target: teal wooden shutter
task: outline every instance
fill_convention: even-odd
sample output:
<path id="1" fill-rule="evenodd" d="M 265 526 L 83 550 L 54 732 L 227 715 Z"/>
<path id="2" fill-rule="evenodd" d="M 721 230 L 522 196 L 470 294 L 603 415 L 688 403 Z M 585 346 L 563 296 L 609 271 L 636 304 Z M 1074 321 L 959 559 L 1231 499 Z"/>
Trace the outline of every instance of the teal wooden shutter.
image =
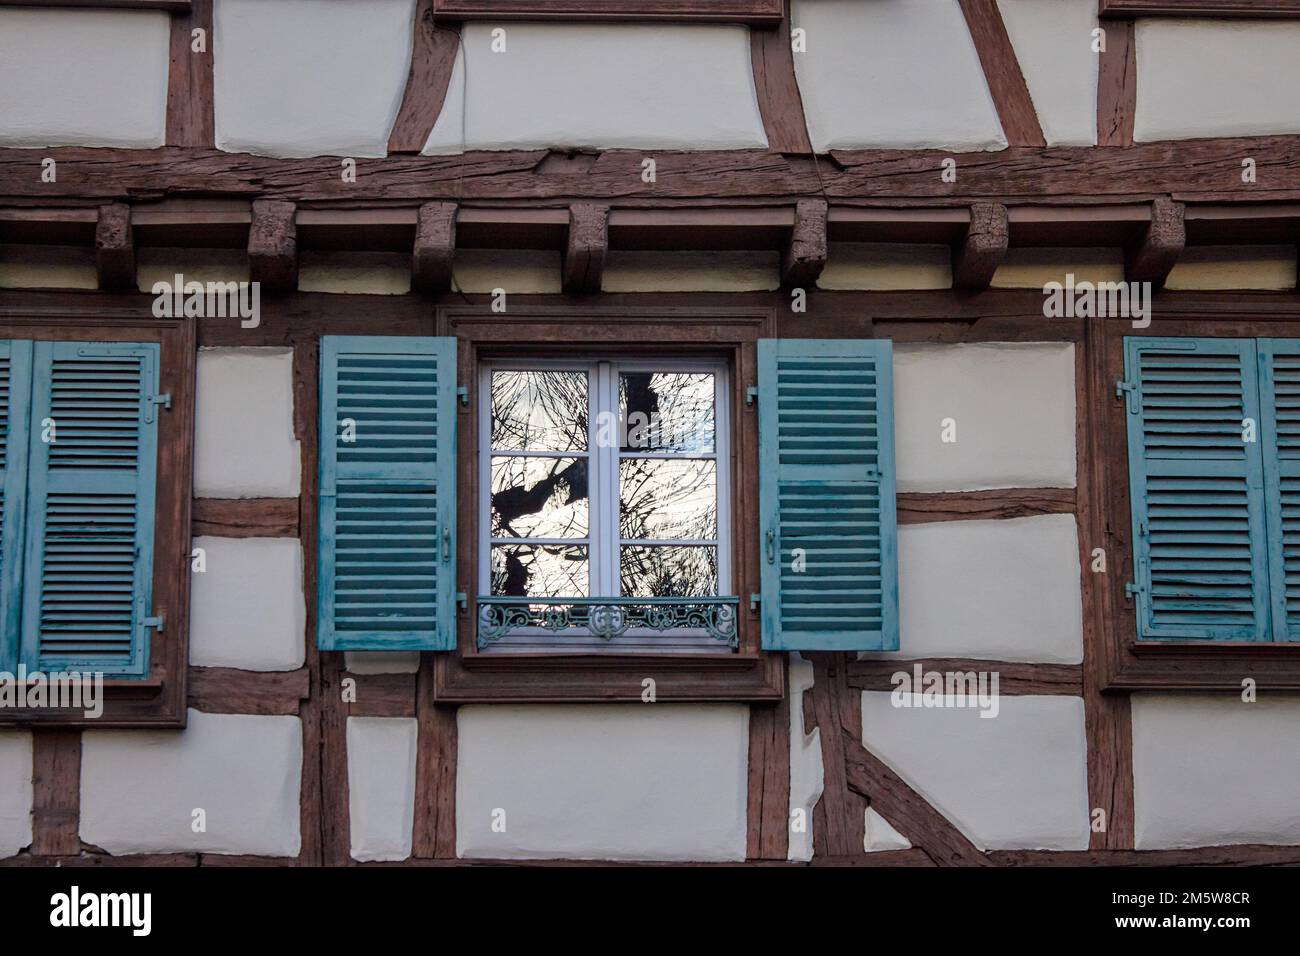
<path id="1" fill-rule="evenodd" d="M 456 387 L 456 339 L 447 337 L 324 336 L 322 340 L 318 643 L 321 650 L 451 650 L 455 647 Z"/>
<path id="2" fill-rule="evenodd" d="M 36 342 L 33 347 L 33 367 L 21 657 L 31 671 L 98 671 L 116 677 L 142 677 L 149 672 L 149 629 L 159 625 L 152 608 L 157 429 L 160 347 L 156 344 L 101 344 L 77 342 Z"/>
<path id="3" fill-rule="evenodd" d="M 763 647 L 770 650 L 894 650 L 898 649 L 895 490 L 892 407 L 892 349 L 889 340 L 774 340 L 759 341 L 760 514 Z"/>
<path id="4" fill-rule="evenodd" d="M 1300 641 L 1300 340 L 1263 339 L 1258 341 L 1261 405 L 1261 442 L 1268 510 L 1267 537 L 1273 637 L 1275 641 Z"/>
<path id="5" fill-rule="evenodd" d="M 27 473 L 29 409 L 31 385 L 32 344 L 29 340 L 0 341 L 0 497 L 0 644 L 0 672 L 15 674 L 20 643 L 20 628 L 22 608 L 23 550 Z"/>
<path id="6" fill-rule="evenodd" d="M 1120 384 L 1126 407 L 1136 583 L 1131 586 L 1138 609 L 1138 638 L 1254 641 L 1268 639 L 1268 583 L 1261 441 L 1245 441 L 1244 421 L 1261 421 L 1254 340 L 1131 337 L 1126 340 L 1126 381 Z"/>

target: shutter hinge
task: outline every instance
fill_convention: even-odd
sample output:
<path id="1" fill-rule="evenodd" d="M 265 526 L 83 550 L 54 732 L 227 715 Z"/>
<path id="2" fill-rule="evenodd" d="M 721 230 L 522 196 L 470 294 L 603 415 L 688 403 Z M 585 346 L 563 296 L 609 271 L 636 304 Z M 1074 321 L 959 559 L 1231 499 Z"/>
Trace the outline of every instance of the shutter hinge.
<path id="1" fill-rule="evenodd" d="M 142 628 L 152 628 L 161 633 L 164 632 L 165 614 L 161 615 L 146 617 L 140 622 Z"/>
<path id="2" fill-rule="evenodd" d="M 759 395 L 759 390 L 757 386 L 750 385 L 746 389 L 746 398 L 745 400 L 746 406 L 752 406 L 758 401 Z"/>
<path id="3" fill-rule="evenodd" d="M 751 593 L 749 600 L 749 607 L 751 611 L 757 611 L 761 602 L 761 594 Z"/>
<path id="4" fill-rule="evenodd" d="M 1132 582 L 1125 583 L 1125 596 L 1129 599 L 1135 599 L 1141 596 L 1144 590 L 1142 586 Z"/>
<path id="5" fill-rule="evenodd" d="M 456 394 L 462 406 L 469 406 L 469 399 L 468 388 L 465 386 L 459 386 L 456 390 Z"/>
<path id="6" fill-rule="evenodd" d="M 468 609 L 468 598 L 466 592 L 456 592 L 455 599 L 461 610 L 464 611 Z"/>
<path id="7" fill-rule="evenodd" d="M 1123 399 L 1127 394 L 1127 407 L 1130 414 L 1137 414 L 1139 410 L 1138 402 L 1140 397 L 1140 391 L 1137 383 L 1130 382 L 1121 380 L 1116 383 L 1116 396 Z"/>
<path id="8" fill-rule="evenodd" d="M 148 396 L 145 400 L 146 403 L 144 421 L 151 424 L 154 420 L 154 407 L 160 405 L 170 410 L 171 407 L 172 397 L 170 393 L 163 393 Z"/>

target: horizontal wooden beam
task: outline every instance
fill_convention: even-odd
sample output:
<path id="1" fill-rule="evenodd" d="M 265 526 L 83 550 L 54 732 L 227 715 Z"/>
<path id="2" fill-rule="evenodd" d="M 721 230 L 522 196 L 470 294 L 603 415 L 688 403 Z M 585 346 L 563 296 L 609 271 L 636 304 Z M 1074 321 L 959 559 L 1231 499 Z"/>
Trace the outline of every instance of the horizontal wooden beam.
<path id="1" fill-rule="evenodd" d="M 180 13 L 188 12 L 192 5 L 191 0 L 0 0 L 0 6 L 29 6 L 104 9 L 123 9 L 150 10 Z"/>
<path id="2" fill-rule="evenodd" d="M 355 698 L 347 703 L 348 716 L 395 717 L 416 717 L 416 673 L 405 673 L 360 675 L 345 672 L 341 678 L 355 681 L 352 688 Z"/>
<path id="3" fill-rule="evenodd" d="M 274 715 L 297 715 L 301 701 L 309 696 L 310 675 L 306 666 L 295 671 L 273 672 L 251 671 L 231 668 L 190 666 L 188 673 L 188 703 L 190 707 L 208 713 Z"/>
<path id="4" fill-rule="evenodd" d="M 909 492 L 899 493 L 896 498 L 897 518 L 899 524 L 923 523 L 956 520 L 1008 519 L 1035 515 L 1073 513 L 1076 509 L 1076 490 L 1072 488 L 1020 488 L 975 491 L 925 493 Z"/>
<path id="5" fill-rule="evenodd" d="M 893 678 L 900 672 L 912 676 L 915 666 L 919 664 L 923 671 L 998 673 L 998 693 L 1008 695 L 1052 695 L 1083 696 L 1082 665 L 1046 664 L 950 658 L 927 659 L 876 659 L 849 661 L 847 666 L 847 685 L 860 690 L 893 691 L 897 685 Z M 914 688 L 914 693 L 920 693 L 923 688 Z"/>
<path id="6" fill-rule="evenodd" d="M 1146 17 L 1215 18 L 1300 18 L 1300 0 L 1099 0 L 1099 11 L 1102 16 L 1131 18 Z"/>
<path id="7" fill-rule="evenodd" d="M 452 156 L 405 155 L 357 159 L 357 182 L 342 182 L 336 157 L 274 158 L 199 149 L 164 148 L 149 150 L 66 147 L 44 150 L 0 148 L 0 206 L 68 199 L 108 202 L 140 197 L 195 196 L 279 199 L 305 204 L 419 204 L 426 201 L 458 201 L 464 205 L 517 202 L 565 209 L 577 200 L 628 207 L 671 206 L 685 200 L 707 200 L 715 204 L 793 205 L 799 198 L 825 198 L 833 205 L 878 207 L 970 205 L 975 202 L 1093 205 L 1112 203 L 1148 203 L 1158 195 L 1186 202 L 1300 201 L 1300 136 L 1263 136 L 1140 143 L 1124 149 L 1089 147 L 1015 147 L 993 152 L 955 153 L 936 150 L 832 150 L 828 160 L 759 151 L 668 151 L 610 150 L 600 154 L 582 176 L 550 175 L 541 170 L 550 151 L 471 152 Z M 41 182 L 40 161 L 48 156 L 59 164 L 57 182 Z M 1256 159 L 1256 183 L 1242 188 L 1241 157 Z M 944 182 L 942 163 L 949 158 L 957 163 L 957 182 Z M 657 171 L 652 182 L 642 181 L 643 159 L 654 157 Z"/>
<path id="8" fill-rule="evenodd" d="M 191 518 L 192 534 L 236 538 L 263 537 L 297 537 L 299 533 L 299 498 L 229 499 L 195 498 L 192 503 Z"/>
<path id="9" fill-rule="evenodd" d="M 434 12 L 441 18 L 473 20 L 493 19 L 498 20 L 520 19 L 529 20 L 648 20 L 774 23 L 782 18 L 782 0 L 434 0 Z"/>

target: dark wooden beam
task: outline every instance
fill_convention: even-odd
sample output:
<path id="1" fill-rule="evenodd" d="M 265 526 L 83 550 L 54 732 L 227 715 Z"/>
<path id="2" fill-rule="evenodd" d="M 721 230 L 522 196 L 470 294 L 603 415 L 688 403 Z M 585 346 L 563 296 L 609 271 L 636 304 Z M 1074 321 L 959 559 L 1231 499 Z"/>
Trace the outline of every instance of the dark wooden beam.
<path id="1" fill-rule="evenodd" d="M 781 263 L 781 279 L 784 286 L 810 287 L 815 285 L 825 266 L 828 252 L 828 203 L 821 199 L 807 199 L 798 201 L 794 225 L 789 240 L 784 250 Z"/>
<path id="2" fill-rule="evenodd" d="M 447 291 L 451 286 L 457 230 L 457 207 L 455 203 L 426 203 L 419 208 L 412 260 L 412 285 L 415 290 L 426 293 L 439 293 Z"/>
<path id="3" fill-rule="evenodd" d="M 123 203 L 100 206 L 95 236 L 96 262 L 100 288 L 108 290 L 135 290 L 137 286 L 134 240 L 130 208 Z"/>
<path id="4" fill-rule="evenodd" d="M 170 51 L 166 127 L 166 143 L 171 146 L 211 148 L 215 145 L 213 48 L 213 0 L 193 0 L 187 12 L 172 17 L 170 28 Z M 194 30 L 204 30 L 204 49 L 200 52 L 194 50 Z"/>
<path id="5" fill-rule="evenodd" d="M 189 671 L 188 705 L 193 708 L 207 713 L 277 715 L 298 715 L 301 701 L 308 697 L 310 676 L 306 667 L 284 672 L 262 672 L 237 669 L 190 666 Z"/>
<path id="6" fill-rule="evenodd" d="M 231 499 L 194 498 L 191 512 L 192 534 L 239 538 L 258 537 L 297 537 L 299 532 L 299 498 Z"/>
<path id="7" fill-rule="evenodd" d="M 953 288 L 971 291 L 987 290 L 997 268 L 1005 257 L 1009 246 L 1009 232 L 1007 207 L 994 203 L 976 203 L 971 206 L 970 223 L 961 242 L 954 246 L 952 260 Z"/>
<path id="8" fill-rule="evenodd" d="M 869 795 L 851 789 L 847 776 L 848 756 L 846 748 L 861 744 L 861 722 L 860 693 L 847 687 L 845 667 L 847 655 L 818 652 L 803 655 L 813 663 L 813 685 L 803 693 L 804 733 L 809 734 L 815 728 L 819 730 L 824 771 L 823 794 L 812 810 L 813 856 L 860 856 L 865 854 L 865 812 Z"/>
<path id="9" fill-rule="evenodd" d="M 1001 489 L 981 491 L 923 493 L 911 492 L 899 493 L 896 497 L 898 524 L 923 523 L 956 520 L 982 520 L 1015 518 L 1034 515 L 1073 513 L 1076 506 L 1076 493 L 1074 488 L 1029 488 L 1025 489 Z"/>
<path id="10" fill-rule="evenodd" d="M 986 81 L 1008 143 L 1013 146 L 1044 146 L 1045 142 L 1029 90 L 997 4 L 996 0 L 958 0 L 983 68 Z"/>
<path id="11" fill-rule="evenodd" d="M 851 661 L 846 664 L 848 686 L 859 690 L 890 691 L 895 689 L 894 675 L 902 671 L 910 676 L 918 663 L 924 671 L 998 673 L 998 693 L 1009 695 L 1053 695 L 1080 696 L 1083 691 L 1082 665 L 1040 664 L 972 659 L 935 658 L 931 659 L 875 659 Z"/>
<path id="12" fill-rule="evenodd" d="M 1185 205 L 1160 196 L 1153 202 L 1150 221 L 1144 236 L 1138 243 L 1126 250 L 1125 275 L 1127 280 L 1133 282 L 1150 282 L 1157 289 L 1162 287 L 1184 249 L 1186 242 L 1186 233 L 1184 221 Z"/>
<path id="13" fill-rule="evenodd" d="M 458 752 L 457 716 L 454 708 L 437 706 L 434 697 L 435 675 L 434 654 L 423 654 L 417 683 L 416 716 L 418 723 L 417 743 L 415 811 L 413 825 L 412 858 L 450 860 L 456 857 L 455 837 L 456 787 Z"/>
<path id="14" fill-rule="evenodd" d="M 769 150 L 779 153 L 807 155 L 813 152 L 795 72 L 790 31 L 789 0 L 785 0 L 783 17 L 780 23 L 771 27 L 751 30 L 751 61 L 758 104 L 763 120 Z"/>
<path id="15" fill-rule="evenodd" d="M 1105 48 L 1099 55 L 1097 109 L 1097 145 L 1105 147 L 1128 147 L 1133 145 L 1137 75 L 1135 26 L 1131 20 L 1101 19 L 1098 24 L 1104 32 Z"/>
<path id="16" fill-rule="evenodd" d="M 81 730 L 35 729 L 32 733 L 33 757 L 32 780 L 33 793 L 31 854 L 35 856 L 76 855 L 82 850 L 79 833 L 82 739 Z"/>
<path id="17" fill-rule="evenodd" d="M 442 109 L 449 86 L 460 41 L 459 27 L 434 22 L 433 0 L 419 0 L 416 7 L 411 63 L 403 99 L 388 142 L 388 153 L 419 153 L 424 147 Z"/>
<path id="18" fill-rule="evenodd" d="M 746 858 L 750 860 L 786 860 L 788 856 L 790 825 L 790 699 L 787 695 L 774 705 L 754 705 L 750 707 L 749 732 L 747 838 Z"/>
<path id="19" fill-rule="evenodd" d="M 248 245 L 250 280 L 261 283 L 263 291 L 273 293 L 290 292 L 296 290 L 298 278 L 298 264 L 295 213 L 295 203 L 278 200 L 258 200 L 253 202 Z"/>
<path id="20" fill-rule="evenodd" d="M 196 4 L 203 0 L 0 0 L 0 6 L 32 6 L 101 9 L 127 9 L 160 11 L 176 13 L 183 13 L 189 10 L 192 2 Z"/>
<path id="21" fill-rule="evenodd" d="M 800 198 L 825 198 L 834 205 L 889 208 L 968 205 L 974 202 L 1085 206 L 1148 203 L 1157 195 L 1180 201 L 1224 203 L 1300 202 L 1300 136 L 1259 136 L 1141 143 L 1122 150 L 1087 147 L 1015 147 L 993 152 L 952 153 L 935 150 L 831 150 L 831 162 L 756 150 L 655 152 L 656 182 L 641 181 L 643 150 L 606 150 L 581 177 L 539 173 L 549 151 L 472 152 L 455 156 L 406 155 L 357 159 L 358 182 L 342 183 L 336 157 L 274 158 L 207 150 L 166 148 L 149 150 L 65 147 L 41 151 L 0 147 L 0 205 L 95 203 L 181 196 L 278 199 L 309 205 L 417 205 L 429 201 L 459 201 L 464 206 L 522 204 L 534 209 L 567 207 L 576 201 L 659 208 L 706 201 L 715 205 L 792 206 Z M 1258 182 L 1250 191 L 1241 190 L 1241 156 L 1255 158 Z M 43 156 L 57 160 L 58 182 L 41 182 L 38 163 Z M 957 183 L 944 182 L 938 171 L 947 157 L 958 163 Z"/>
<path id="22" fill-rule="evenodd" d="M 1220 18 L 1257 18 L 1300 19 L 1300 0 L 1099 0 L 1099 9 L 1102 16 L 1135 18 L 1140 17 Z"/>
<path id="23" fill-rule="evenodd" d="M 600 291 L 604 265 L 609 243 L 609 206 L 586 203 L 577 203 L 570 207 L 570 224 L 563 266 L 562 284 L 564 292 L 571 294 L 592 294 Z"/>
<path id="24" fill-rule="evenodd" d="M 342 678 L 354 681 L 355 700 L 346 703 L 347 715 L 352 716 L 412 718 L 416 716 L 417 675 L 413 673 L 396 673 L 363 675 L 347 673 Z"/>

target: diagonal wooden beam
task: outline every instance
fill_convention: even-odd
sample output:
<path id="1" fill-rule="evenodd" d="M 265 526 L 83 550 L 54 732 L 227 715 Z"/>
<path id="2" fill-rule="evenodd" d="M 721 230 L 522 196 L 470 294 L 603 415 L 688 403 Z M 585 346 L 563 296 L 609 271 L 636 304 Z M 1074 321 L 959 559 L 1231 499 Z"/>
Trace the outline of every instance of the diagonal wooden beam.
<path id="1" fill-rule="evenodd" d="M 959 0 L 1008 144 L 1012 146 L 1044 146 L 1045 141 L 1032 99 L 996 0 Z"/>
<path id="2" fill-rule="evenodd" d="M 826 264 L 828 252 L 828 203 L 823 199 L 806 199 L 798 201 L 793 229 L 783 254 L 781 265 L 781 282 L 787 286 L 810 286 L 815 284 Z"/>
<path id="3" fill-rule="evenodd" d="M 252 215 L 248 243 L 250 279 L 260 283 L 264 292 L 293 292 L 297 288 L 298 264 L 296 233 L 296 205 L 291 202 L 276 200 L 257 200 L 252 203 Z"/>
<path id="4" fill-rule="evenodd" d="M 1097 102 L 1097 146 L 1133 146 L 1137 76 L 1135 26 L 1134 21 L 1102 18 L 1098 22 L 1103 32 L 1105 47 L 1099 55 Z"/>
<path id="5" fill-rule="evenodd" d="M 781 23 L 772 28 L 751 28 L 751 61 L 758 104 L 763 120 L 769 151 L 780 153 L 807 155 L 813 152 L 795 71 L 791 41 L 790 2 L 786 0 Z"/>
<path id="6" fill-rule="evenodd" d="M 446 291 L 451 288 L 453 262 L 456 239 L 457 207 L 456 203 L 426 203 L 419 208 L 412 262 L 412 285 L 417 291 L 434 294 Z"/>
<path id="7" fill-rule="evenodd" d="M 100 206 L 95 236 L 96 264 L 100 287 L 107 290 L 133 291 L 137 288 L 134 240 L 130 207 L 121 203 Z"/>
<path id="8" fill-rule="evenodd" d="M 970 210 L 970 223 L 962 240 L 954 247 L 952 259 L 953 288 L 974 291 L 987 289 L 998 266 L 1005 258 L 1009 245 L 1009 224 L 1006 206 L 994 203 L 974 203 Z"/>
<path id="9" fill-rule="evenodd" d="M 169 69 L 166 126 L 166 144 L 172 146 L 210 148 L 215 144 L 213 45 L 213 0 L 194 0 L 187 11 L 173 14 L 170 26 Z M 202 30 L 200 38 L 193 35 L 196 30 Z"/>
<path id="10" fill-rule="evenodd" d="M 608 229 L 609 207 L 601 204 L 577 203 L 570 207 L 570 222 L 563 268 L 563 291 L 570 294 L 584 294 L 600 292 L 603 268 L 608 247 Z"/>
<path id="11" fill-rule="evenodd" d="M 1158 197 L 1153 202 L 1150 222 L 1141 240 L 1126 251 L 1125 274 L 1129 282 L 1150 282 L 1158 289 L 1162 287 L 1184 249 L 1186 242 L 1186 234 L 1184 220 L 1185 206 L 1166 197 Z"/>
<path id="12" fill-rule="evenodd" d="M 419 153 L 424 147 L 443 107 L 453 71 L 460 40 L 459 25 L 436 23 L 434 19 L 433 0 L 419 0 L 416 6 L 411 61 L 403 99 L 388 142 L 388 153 Z"/>

